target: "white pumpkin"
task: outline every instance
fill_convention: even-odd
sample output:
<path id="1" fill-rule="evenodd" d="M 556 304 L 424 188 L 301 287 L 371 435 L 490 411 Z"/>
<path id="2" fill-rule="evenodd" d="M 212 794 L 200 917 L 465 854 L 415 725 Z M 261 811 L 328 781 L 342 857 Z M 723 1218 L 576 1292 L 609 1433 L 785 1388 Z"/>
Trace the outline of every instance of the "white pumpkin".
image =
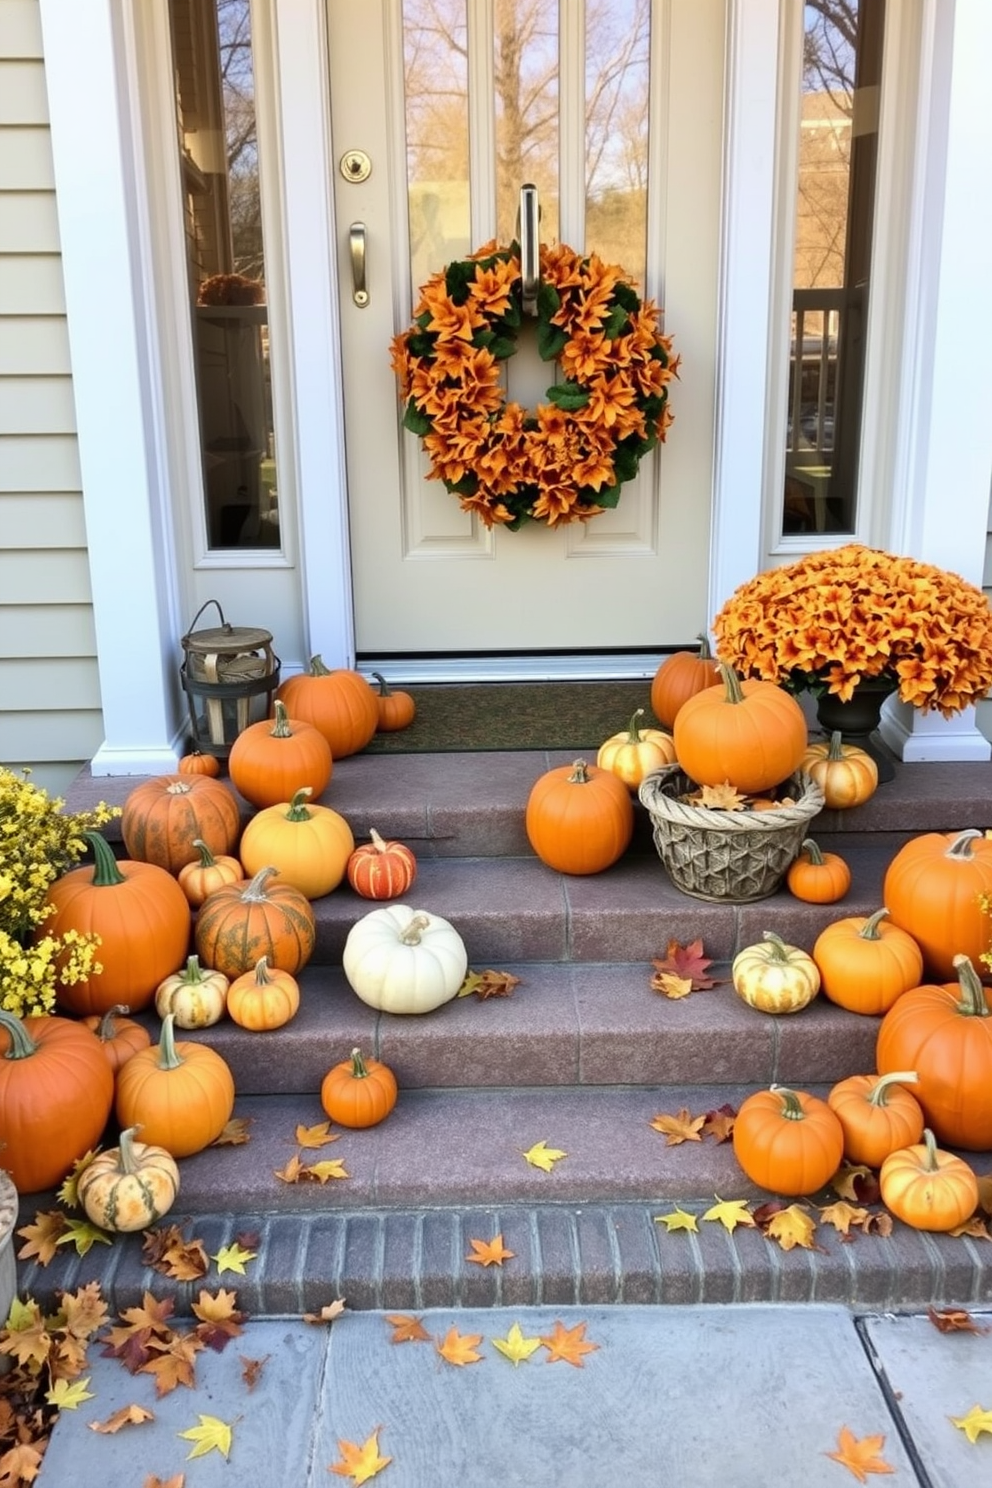
<path id="1" fill-rule="evenodd" d="M 455 997 L 464 981 L 468 965 L 466 948 L 456 929 L 442 917 L 401 904 L 379 907 L 360 918 L 349 931 L 341 960 L 347 981 L 362 1001 L 379 1010 L 399 1014 L 418 1014 L 430 1011 Z"/>

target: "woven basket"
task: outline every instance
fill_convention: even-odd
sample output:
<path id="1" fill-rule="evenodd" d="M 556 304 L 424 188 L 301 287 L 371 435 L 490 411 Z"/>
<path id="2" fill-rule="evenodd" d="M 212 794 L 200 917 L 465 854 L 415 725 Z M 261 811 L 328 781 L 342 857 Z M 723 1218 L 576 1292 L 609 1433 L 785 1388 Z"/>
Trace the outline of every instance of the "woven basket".
<path id="1" fill-rule="evenodd" d="M 824 806 L 823 790 L 807 774 L 792 775 L 784 787 L 796 803 L 755 813 L 697 807 L 678 798 L 698 788 L 675 764 L 648 773 L 639 787 L 639 798 L 651 816 L 655 846 L 670 877 L 681 891 L 703 900 L 745 903 L 768 897 L 778 889 L 808 833 L 809 822 Z"/>

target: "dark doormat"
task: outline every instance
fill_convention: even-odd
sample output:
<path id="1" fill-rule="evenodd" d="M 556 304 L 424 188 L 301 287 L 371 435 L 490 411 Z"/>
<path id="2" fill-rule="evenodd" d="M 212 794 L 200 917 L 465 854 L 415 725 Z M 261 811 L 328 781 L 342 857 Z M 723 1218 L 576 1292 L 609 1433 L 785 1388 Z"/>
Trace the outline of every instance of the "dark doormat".
<path id="1" fill-rule="evenodd" d="M 625 729 L 635 709 L 644 708 L 641 727 L 659 727 L 650 705 L 650 678 L 632 681 L 440 684 L 416 685 L 391 684 L 395 690 L 406 690 L 415 700 L 417 711 L 413 725 L 401 731 L 376 734 L 364 753 L 403 753 L 534 749 L 595 751 L 606 738 Z"/>

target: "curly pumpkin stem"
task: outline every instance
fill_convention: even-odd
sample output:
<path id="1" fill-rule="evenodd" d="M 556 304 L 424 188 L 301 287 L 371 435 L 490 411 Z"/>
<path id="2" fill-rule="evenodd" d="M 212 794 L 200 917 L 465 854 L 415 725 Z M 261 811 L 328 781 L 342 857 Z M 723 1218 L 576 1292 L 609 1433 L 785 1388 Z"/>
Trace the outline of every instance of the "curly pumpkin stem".
<path id="1" fill-rule="evenodd" d="M 200 856 L 200 867 L 207 868 L 216 866 L 216 860 L 209 846 L 203 839 L 197 838 L 192 840 L 192 845 L 198 848 Z"/>
<path id="2" fill-rule="evenodd" d="M 10 1044 L 3 1057 L 10 1060 L 20 1059 L 29 1057 L 37 1051 L 38 1045 L 30 1036 L 22 1020 L 7 1011 L 0 1009 L 0 1029 L 6 1030 L 10 1039 Z"/>
<path id="3" fill-rule="evenodd" d="M 952 963 L 957 973 L 962 995 L 962 999 L 956 1006 L 959 1013 L 965 1016 L 989 1017 L 992 1013 L 987 1001 L 984 987 L 969 957 L 959 953 L 953 957 Z"/>
<path id="4" fill-rule="evenodd" d="M 274 726 L 271 731 L 271 737 L 278 738 L 292 738 L 293 734 L 290 724 L 288 712 L 284 702 L 278 699 L 274 702 Z"/>
<path id="5" fill-rule="evenodd" d="M 120 1133 L 117 1165 L 121 1173 L 125 1175 L 132 1175 L 139 1171 L 140 1165 L 134 1151 L 134 1140 L 138 1132 L 142 1129 L 139 1123 L 124 1130 Z"/>
<path id="6" fill-rule="evenodd" d="M 115 1035 L 116 1018 L 128 1016 L 131 1010 L 129 1005 L 121 1004 L 116 1004 L 106 1010 L 101 1019 L 95 1031 L 99 1039 L 104 1042 L 112 1040 Z"/>
<path id="7" fill-rule="evenodd" d="M 770 960 L 781 963 L 787 963 L 789 959 L 787 952 L 789 948 L 779 935 L 775 932 L 765 930 L 762 937 L 769 945 L 769 952 Z"/>
<path id="8" fill-rule="evenodd" d="M 866 920 L 865 924 L 858 933 L 858 937 L 867 940 L 877 940 L 881 939 L 879 928 L 881 920 L 890 913 L 885 906 L 876 911 Z"/>
<path id="9" fill-rule="evenodd" d="M 290 801 L 289 808 L 284 818 L 289 821 L 306 821 L 312 819 L 312 814 L 307 808 L 306 801 L 312 794 L 312 787 L 304 786 L 297 790 Z"/>
<path id="10" fill-rule="evenodd" d="M 164 1017 L 158 1047 L 158 1068 L 167 1071 L 179 1068 L 186 1062 L 179 1056 L 176 1046 L 174 1034 L 174 1014 L 170 1012 Z"/>
<path id="11" fill-rule="evenodd" d="M 274 874 L 278 874 L 280 870 L 274 865 L 268 865 L 257 872 L 241 894 L 241 901 L 247 903 L 265 902 L 267 897 L 265 893 L 265 885 L 269 877 Z"/>
<path id="12" fill-rule="evenodd" d="M 117 865 L 113 851 L 102 834 L 95 831 L 84 831 L 81 835 L 91 848 L 94 855 L 94 874 L 92 882 L 94 887 L 106 887 L 119 885 L 127 881 Z"/>
<path id="13" fill-rule="evenodd" d="M 955 860 L 965 860 L 969 861 L 973 858 L 972 841 L 984 835 L 979 829 L 965 829 L 957 835 L 945 854 L 947 858 Z"/>
<path id="14" fill-rule="evenodd" d="M 368 1078 L 369 1072 L 360 1049 L 356 1047 L 352 1049 L 350 1057 L 351 1061 L 351 1074 L 353 1078 L 358 1079 Z"/>
<path id="15" fill-rule="evenodd" d="M 410 921 L 400 935 L 400 941 L 407 945 L 415 945 L 420 943 L 422 931 L 428 928 L 430 924 L 430 918 L 425 914 L 419 912 L 414 914 Z"/>
<path id="16" fill-rule="evenodd" d="M 382 674 L 374 670 L 371 675 L 376 679 L 379 684 L 379 691 L 378 696 L 383 697 L 388 697 L 393 696 L 393 691 Z"/>
<path id="17" fill-rule="evenodd" d="M 257 985 L 262 986 L 268 985 L 272 983 L 272 978 L 269 973 L 269 966 L 267 956 L 262 956 L 256 963 L 254 968 L 255 980 Z"/>
<path id="18" fill-rule="evenodd" d="M 644 716 L 644 707 L 639 707 L 633 713 L 628 724 L 628 743 L 636 745 L 642 741 L 642 733 L 638 725 L 638 719 Z"/>
<path id="19" fill-rule="evenodd" d="M 310 658 L 310 674 L 313 676 L 326 676 L 331 674 L 331 670 L 323 663 L 321 655 L 317 654 Z"/>
<path id="20" fill-rule="evenodd" d="M 937 1161 L 937 1148 L 935 1136 L 931 1129 L 925 1128 L 923 1134 L 923 1144 L 925 1148 L 925 1156 L 920 1170 L 933 1173 L 939 1171 L 939 1165 Z"/>
<path id="21" fill-rule="evenodd" d="M 793 1089 L 776 1084 L 769 1086 L 771 1092 L 778 1095 L 782 1098 L 782 1115 L 785 1120 L 800 1121 L 806 1118 L 797 1093 Z"/>
<path id="22" fill-rule="evenodd" d="M 702 661 L 712 661 L 713 657 L 708 638 L 707 633 L 698 633 L 696 638 L 699 642 L 699 659 Z"/>
<path id="23" fill-rule="evenodd" d="M 588 766 L 586 761 L 582 759 L 578 759 L 573 762 L 572 772 L 567 779 L 567 783 L 585 784 L 589 782 L 591 777 L 588 772 Z"/>
<path id="24" fill-rule="evenodd" d="M 880 1077 L 873 1086 L 866 1097 L 867 1103 L 873 1106 L 884 1107 L 889 1104 L 890 1092 L 889 1087 L 898 1084 L 919 1084 L 919 1077 L 915 1071 L 899 1071 L 888 1073 Z"/>
<path id="25" fill-rule="evenodd" d="M 725 691 L 724 701 L 731 704 L 741 704 L 745 701 L 740 678 L 735 670 L 725 663 L 718 661 L 717 667 L 724 685 Z"/>
<path id="26" fill-rule="evenodd" d="M 800 856 L 805 853 L 811 865 L 818 866 L 824 866 L 824 858 L 821 850 L 816 842 L 812 839 L 806 839 L 801 843 Z"/>

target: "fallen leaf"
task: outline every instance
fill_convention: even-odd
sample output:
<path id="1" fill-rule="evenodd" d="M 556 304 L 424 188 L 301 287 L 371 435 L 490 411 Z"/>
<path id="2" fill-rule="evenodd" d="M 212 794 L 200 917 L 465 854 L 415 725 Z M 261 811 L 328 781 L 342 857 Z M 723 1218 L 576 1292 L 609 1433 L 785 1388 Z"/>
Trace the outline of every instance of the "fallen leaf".
<path id="1" fill-rule="evenodd" d="M 18 1229 L 16 1233 L 25 1239 L 26 1243 L 17 1253 L 18 1259 L 26 1260 L 36 1257 L 41 1268 L 47 1266 L 57 1253 L 57 1243 L 65 1228 L 66 1217 L 61 1210 L 37 1212 L 34 1222 Z"/>
<path id="2" fill-rule="evenodd" d="M 560 1361 L 566 1362 L 576 1367 L 583 1367 L 583 1355 L 599 1349 L 599 1345 L 585 1339 L 586 1322 L 580 1322 L 570 1329 L 565 1329 L 560 1321 L 556 1321 L 552 1335 L 541 1337 L 540 1341 L 549 1351 L 548 1363 Z"/>
<path id="3" fill-rule="evenodd" d="M 302 1168 L 301 1179 L 312 1181 L 317 1181 L 323 1184 L 330 1180 L 339 1180 L 346 1179 L 350 1176 L 341 1159 L 327 1159 Z"/>
<path id="4" fill-rule="evenodd" d="M 197 1301 L 192 1304 L 192 1312 L 199 1320 L 195 1332 L 204 1344 L 216 1352 L 222 1352 L 232 1338 L 241 1335 L 244 1331 L 242 1325 L 247 1319 L 236 1307 L 237 1297 L 233 1291 L 222 1289 L 215 1294 L 201 1290 Z"/>
<path id="5" fill-rule="evenodd" d="M 739 1225 L 755 1227 L 756 1223 L 747 1206 L 747 1200 L 737 1200 L 723 1201 L 716 1195 L 717 1203 L 704 1213 L 702 1217 L 704 1221 L 719 1221 L 730 1233 Z"/>
<path id="6" fill-rule="evenodd" d="M 545 1141 L 541 1140 L 522 1154 L 529 1164 L 550 1173 L 555 1163 L 567 1157 L 567 1153 L 563 1150 L 548 1148 Z"/>
<path id="7" fill-rule="evenodd" d="M 979 1203 L 978 1207 L 988 1214 L 992 1216 L 992 1173 L 978 1176 Z"/>
<path id="8" fill-rule="evenodd" d="M 543 1345 L 540 1337 L 525 1337 L 518 1323 L 514 1322 L 508 1331 L 506 1338 L 493 1338 L 491 1341 L 498 1352 L 510 1360 L 516 1367 L 521 1362 L 529 1359 L 534 1352 Z"/>
<path id="9" fill-rule="evenodd" d="M 690 978 L 693 990 L 707 990 L 718 984 L 708 973 L 713 961 L 704 955 L 703 939 L 698 938 L 683 946 L 677 939 L 669 939 L 665 957 L 653 960 L 653 965 L 658 975 L 671 974 L 680 978 Z"/>
<path id="10" fill-rule="evenodd" d="M 156 1392 L 158 1399 L 171 1392 L 180 1384 L 191 1389 L 195 1387 L 195 1357 L 205 1346 L 204 1341 L 194 1332 L 170 1333 L 166 1339 L 152 1338 L 148 1343 L 148 1357 L 137 1370 L 154 1376 Z"/>
<path id="11" fill-rule="evenodd" d="M 831 1186 L 840 1197 L 859 1204 L 870 1204 L 879 1202 L 880 1192 L 876 1173 L 866 1166 L 849 1164 L 845 1162 L 831 1181 Z"/>
<path id="12" fill-rule="evenodd" d="M 884 1447 L 885 1435 L 877 1435 L 856 1439 L 848 1427 L 843 1425 L 838 1435 L 838 1449 L 825 1455 L 843 1465 L 861 1482 L 866 1482 L 868 1474 L 891 1474 L 896 1470 L 878 1455 Z"/>
<path id="13" fill-rule="evenodd" d="M 18 1488 L 21 1483 L 31 1483 L 37 1477 L 42 1461 L 42 1453 L 29 1443 L 22 1442 L 17 1444 L 0 1456 L 0 1483 L 6 1488 Z"/>
<path id="14" fill-rule="evenodd" d="M 482 1342 L 482 1335 L 461 1334 L 456 1327 L 452 1326 L 442 1341 L 435 1340 L 437 1353 L 451 1364 L 460 1367 L 481 1361 L 482 1355 L 476 1352 L 476 1346 Z"/>
<path id="15" fill-rule="evenodd" d="M 854 1206 L 845 1200 L 839 1200 L 834 1203 L 820 1208 L 821 1221 L 831 1225 L 844 1235 L 848 1235 L 852 1226 L 863 1226 L 869 1215 L 867 1208 Z"/>
<path id="16" fill-rule="evenodd" d="M 481 1000 L 513 996 L 513 989 L 519 984 L 520 978 L 507 972 L 488 969 L 480 975 L 470 973 L 458 995 L 463 996 L 473 993 Z M 466 992 L 465 987 L 468 982 L 472 982 Z"/>
<path id="17" fill-rule="evenodd" d="M 93 1281 L 81 1287 L 74 1293 L 61 1293 L 59 1315 L 63 1330 L 79 1340 L 86 1340 L 104 1326 L 108 1317 L 108 1308 L 102 1296 L 99 1281 Z"/>
<path id="18" fill-rule="evenodd" d="M 86 1255 L 95 1243 L 112 1245 L 113 1236 L 87 1220 L 67 1218 L 56 1243 L 60 1246 L 72 1243 L 80 1256 Z"/>
<path id="19" fill-rule="evenodd" d="M 431 1335 L 424 1327 L 421 1319 L 413 1316 L 396 1314 L 387 1314 L 384 1319 L 394 1330 L 390 1340 L 393 1343 L 401 1343 L 409 1341 L 431 1341 Z"/>
<path id="20" fill-rule="evenodd" d="M 886 1211 L 870 1212 L 862 1227 L 865 1234 L 874 1233 L 886 1238 L 892 1234 L 894 1226 L 893 1216 Z"/>
<path id="21" fill-rule="evenodd" d="M 56 1192 L 56 1199 L 68 1208 L 79 1208 L 78 1182 L 82 1174 L 101 1150 L 99 1145 L 75 1160 L 69 1172 Z"/>
<path id="22" fill-rule="evenodd" d="M 475 972 L 469 971 L 464 980 L 456 995 L 459 999 L 472 995 L 476 990 L 482 979 L 480 974 Z"/>
<path id="23" fill-rule="evenodd" d="M 209 1261 L 202 1241 L 196 1238 L 187 1241 L 179 1225 L 171 1224 L 162 1228 L 145 1231 L 142 1247 L 142 1258 L 147 1265 L 174 1280 L 195 1280 L 205 1276 L 209 1268 Z"/>
<path id="24" fill-rule="evenodd" d="M 743 810 L 747 802 L 746 796 L 741 793 L 728 780 L 726 782 L 715 786 L 703 785 L 699 791 L 692 794 L 689 799 L 695 804 L 708 808 L 735 811 Z"/>
<path id="25" fill-rule="evenodd" d="M 282 1181 L 291 1184 L 299 1182 L 303 1171 L 303 1164 L 299 1154 L 295 1154 L 288 1160 L 283 1169 L 279 1170 L 273 1170 L 276 1177 Z"/>
<path id="26" fill-rule="evenodd" d="M 660 1113 L 653 1118 L 649 1124 L 654 1129 L 666 1135 L 666 1145 L 678 1145 L 686 1141 L 702 1141 L 700 1133 L 706 1116 L 693 1117 L 687 1108 L 683 1108 L 675 1115 Z"/>
<path id="27" fill-rule="evenodd" d="M 185 1473 L 178 1473 L 167 1480 L 163 1480 L 154 1474 L 150 1474 L 146 1478 L 142 1488 L 185 1488 Z"/>
<path id="28" fill-rule="evenodd" d="M 239 1355 L 239 1359 L 242 1364 L 242 1379 L 248 1391 L 252 1390 L 257 1383 L 264 1365 L 268 1361 L 269 1355 L 264 1356 L 260 1359 L 254 1359 Z"/>
<path id="29" fill-rule="evenodd" d="M 736 1110 L 731 1106 L 727 1104 L 717 1109 L 706 1113 L 703 1124 L 700 1130 L 703 1137 L 712 1137 L 716 1143 L 726 1142 L 731 1138 L 736 1118 Z"/>
<path id="30" fill-rule="evenodd" d="M 215 1261 L 219 1273 L 230 1271 L 245 1275 L 245 1266 L 248 1261 L 257 1258 L 257 1251 L 243 1248 L 236 1242 L 231 1245 L 222 1247 L 217 1254 L 212 1254 L 210 1258 Z"/>
<path id="31" fill-rule="evenodd" d="M 348 1441 L 338 1440 L 338 1447 L 341 1457 L 340 1461 L 329 1466 L 329 1471 L 344 1477 L 351 1477 L 356 1484 L 363 1484 L 385 1468 L 393 1459 L 388 1456 L 380 1456 L 378 1448 L 378 1437 L 381 1427 L 377 1427 L 361 1447 Z"/>
<path id="32" fill-rule="evenodd" d="M 187 1460 L 205 1455 L 215 1450 L 228 1459 L 232 1443 L 232 1426 L 213 1416 L 198 1414 L 199 1425 L 178 1433 L 179 1437 L 194 1442 L 194 1447 L 187 1455 Z"/>
<path id="33" fill-rule="evenodd" d="M 679 1230 L 699 1231 L 695 1216 L 683 1210 L 677 1206 L 675 1210 L 667 1214 L 654 1217 L 654 1224 L 664 1224 L 669 1233 Z"/>
<path id="34" fill-rule="evenodd" d="M 972 1444 L 976 1443 L 980 1433 L 985 1432 L 992 1434 L 992 1409 L 984 1409 L 976 1403 L 967 1414 L 961 1417 L 948 1417 L 953 1425 L 964 1432 L 968 1439 Z"/>
<path id="35" fill-rule="evenodd" d="M 809 1214 L 801 1206 L 793 1204 L 774 1214 L 762 1228 L 767 1236 L 777 1242 L 783 1250 L 788 1251 L 798 1246 L 802 1248 L 817 1249 L 813 1242 L 816 1224 Z"/>
<path id="36" fill-rule="evenodd" d="M 679 1000 L 689 995 L 693 989 L 692 979 L 688 977 L 680 977 L 673 973 L 666 972 L 656 974 L 651 981 L 652 989 L 660 992 L 670 1000 Z"/>
<path id="37" fill-rule="evenodd" d="M 237 1117 L 229 1119 L 216 1139 L 209 1145 L 213 1146 L 234 1145 L 242 1145 L 250 1142 L 250 1134 L 249 1129 L 254 1119 L 253 1117 Z"/>
<path id="38" fill-rule="evenodd" d="M 52 1342 L 47 1321 L 43 1316 L 39 1307 L 31 1298 L 23 1302 L 14 1296 L 4 1330 L 0 1337 L 0 1352 L 11 1355 L 19 1364 L 37 1374 L 48 1361 Z"/>
<path id="39" fill-rule="evenodd" d="M 345 1301 L 342 1297 L 322 1306 L 320 1313 L 303 1313 L 303 1321 L 312 1324 L 318 1324 L 331 1323 L 344 1313 L 346 1306 Z"/>
<path id="40" fill-rule="evenodd" d="M 88 1422 L 90 1429 L 101 1434 L 115 1434 L 127 1425 L 138 1425 L 154 1419 L 154 1414 L 140 1405 L 133 1403 L 119 1409 L 104 1421 Z"/>
<path id="41" fill-rule="evenodd" d="M 466 1261 L 478 1264 L 487 1267 L 491 1265 L 502 1266 L 504 1259 L 513 1258 L 515 1253 L 504 1247 L 501 1232 L 488 1242 L 472 1238 L 469 1241 L 474 1253 L 465 1257 Z"/>
<path id="42" fill-rule="evenodd" d="M 75 1410 L 86 1400 L 92 1399 L 96 1396 L 86 1388 L 90 1382 L 90 1375 L 88 1377 L 71 1382 L 63 1378 L 57 1379 L 45 1395 L 46 1401 L 60 1410 Z"/>
<path id="43" fill-rule="evenodd" d="M 305 1148 L 319 1148 L 338 1139 L 341 1133 L 331 1131 L 331 1124 L 328 1120 L 309 1126 L 297 1125 L 295 1132 L 296 1141 L 299 1146 Z"/>
<path id="44" fill-rule="evenodd" d="M 940 1331 L 946 1333 L 960 1331 L 978 1334 L 986 1334 L 992 1331 L 989 1327 L 977 1325 L 968 1310 L 958 1308 L 936 1309 L 932 1305 L 927 1307 L 927 1315 L 932 1324 Z"/>
<path id="45" fill-rule="evenodd" d="M 984 1240 L 992 1240 L 992 1234 L 990 1234 L 985 1222 L 979 1214 L 974 1214 L 967 1221 L 947 1232 L 953 1237 L 967 1236 L 973 1238 Z"/>

